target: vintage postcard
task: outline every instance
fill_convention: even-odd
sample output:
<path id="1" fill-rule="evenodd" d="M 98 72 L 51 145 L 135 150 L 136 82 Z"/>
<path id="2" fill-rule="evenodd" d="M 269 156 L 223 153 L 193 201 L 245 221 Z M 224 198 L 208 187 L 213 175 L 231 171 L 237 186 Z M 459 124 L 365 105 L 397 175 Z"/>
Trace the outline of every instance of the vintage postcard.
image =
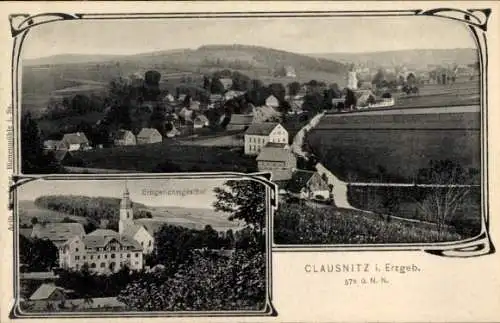
<path id="1" fill-rule="evenodd" d="M 487 2 L 286 2 L 202 1 L 184 2 L 13 2 L 3 4 L 1 100 L 3 104 L 5 211 L 2 239 L 2 320 L 55 320 L 158 321 L 163 320 L 273 322 L 492 322 L 500 320 L 500 259 L 497 252 L 499 225 L 495 218 L 495 148 L 499 77 L 499 2 Z"/>

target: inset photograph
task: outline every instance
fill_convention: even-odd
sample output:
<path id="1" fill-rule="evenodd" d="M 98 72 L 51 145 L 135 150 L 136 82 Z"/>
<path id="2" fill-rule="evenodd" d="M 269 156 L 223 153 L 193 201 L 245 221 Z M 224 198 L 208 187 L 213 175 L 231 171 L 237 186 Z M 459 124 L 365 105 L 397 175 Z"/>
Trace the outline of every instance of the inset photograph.
<path id="1" fill-rule="evenodd" d="M 266 235 L 266 219 L 268 215 L 265 184 L 249 179 L 175 179 L 171 178 L 143 179 L 131 178 L 127 180 L 106 179 L 72 180 L 37 180 L 21 185 L 16 192 L 17 204 L 18 239 L 16 260 L 19 271 L 17 284 L 18 312 L 22 315 L 100 312 L 185 312 L 189 313 L 208 312 L 242 314 L 266 314 L 269 307 L 269 268 Z"/>

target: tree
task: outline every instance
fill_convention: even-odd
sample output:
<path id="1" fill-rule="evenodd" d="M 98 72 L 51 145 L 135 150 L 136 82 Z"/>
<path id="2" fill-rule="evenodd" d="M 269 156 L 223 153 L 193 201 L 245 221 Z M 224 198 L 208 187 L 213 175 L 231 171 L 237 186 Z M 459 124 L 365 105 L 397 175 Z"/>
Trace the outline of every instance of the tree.
<path id="1" fill-rule="evenodd" d="M 445 226 L 452 221 L 458 208 L 462 206 L 471 189 L 470 185 L 474 176 L 471 170 L 467 171 L 461 167 L 458 163 L 448 160 L 442 160 L 438 161 L 431 161 L 429 167 L 420 169 L 417 175 L 417 181 L 421 183 L 440 185 L 440 186 L 432 188 L 429 191 L 421 201 L 417 201 L 417 206 L 429 220 L 433 220 L 437 226 L 438 236 L 440 239 L 445 231 Z"/>
<path id="2" fill-rule="evenodd" d="M 286 92 L 286 90 L 283 84 L 279 83 L 273 83 L 269 85 L 269 87 L 271 94 L 275 96 L 280 102 L 284 100 Z"/>
<path id="3" fill-rule="evenodd" d="M 292 96 L 294 96 L 298 94 L 301 88 L 301 86 L 299 82 L 295 81 L 290 83 L 287 86 L 289 95 Z"/>
<path id="4" fill-rule="evenodd" d="M 382 87 L 382 81 L 384 81 L 386 77 L 385 75 L 385 71 L 383 69 L 379 69 L 373 78 L 372 83 L 373 84 L 378 88 L 378 87 Z"/>
<path id="5" fill-rule="evenodd" d="M 36 216 L 30 219 L 32 220 L 30 221 L 33 226 L 37 224 L 38 224 L 38 219 Z"/>
<path id="6" fill-rule="evenodd" d="M 347 109 L 352 109 L 356 107 L 357 105 L 357 99 L 352 90 L 346 88 L 346 92 L 345 107 L 349 108 Z"/>
<path id="7" fill-rule="evenodd" d="M 408 85 L 411 87 L 413 87 L 415 85 L 417 80 L 416 79 L 415 75 L 413 73 L 409 73 L 406 80 Z"/>
<path id="8" fill-rule="evenodd" d="M 59 173 L 60 169 L 52 154 L 45 154 L 43 150 L 43 146 L 38 126 L 36 122 L 32 118 L 29 112 L 21 118 L 21 171 L 26 174 L 36 174 Z"/>
<path id="9" fill-rule="evenodd" d="M 230 180 L 224 183 L 223 187 L 216 187 L 214 191 L 216 195 L 216 200 L 213 205 L 215 210 L 229 213 L 229 221 L 239 220 L 243 220 L 248 227 L 262 233 L 265 226 L 266 211 L 265 204 L 266 189 L 261 183 L 251 180 L 242 180 L 238 181 Z"/>
<path id="10" fill-rule="evenodd" d="M 19 239 L 20 261 L 29 271 L 49 271 L 57 265 L 57 257 L 58 251 L 56 247 L 52 242 L 48 240 L 35 238 L 30 240 L 21 235 Z"/>
<path id="11" fill-rule="evenodd" d="M 302 107 L 303 110 L 312 112 L 313 113 L 317 113 L 325 109 L 324 104 L 324 97 L 321 93 L 313 92 L 305 95 Z"/>

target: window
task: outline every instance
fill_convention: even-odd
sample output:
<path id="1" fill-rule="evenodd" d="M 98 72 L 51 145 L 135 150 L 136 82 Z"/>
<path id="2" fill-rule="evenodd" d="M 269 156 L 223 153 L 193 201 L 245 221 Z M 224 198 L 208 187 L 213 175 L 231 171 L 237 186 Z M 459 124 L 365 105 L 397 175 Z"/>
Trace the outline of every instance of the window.
<path id="1" fill-rule="evenodd" d="M 122 256 L 124 255 L 120 254 L 120 258 L 124 257 Z"/>
<path id="2" fill-rule="evenodd" d="M 136 258 L 139 257 L 139 253 L 135 253 L 135 256 Z"/>
<path id="3" fill-rule="evenodd" d="M 96 268 L 96 263 L 91 263 L 90 268 Z"/>
<path id="4" fill-rule="evenodd" d="M 78 252 L 80 250 L 77 248 L 75 248 L 75 252 Z"/>
<path id="5" fill-rule="evenodd" d="M 116 247 L 112 246 L 111 249 L 111 251 L 115 251 L 116 249 Z"/>
<path id="6" fill-rule="evenodd" d="M 149 246 L 153 245 L 152 244 L 152 241 L 150 239 L 148 245 Z"/>
<path id="7" fill-rule="evenodd" d="M 140 264 L 136 261 L 135 264 L 136 265 Z"/>
<path id="8" fill-rule="evenodd" d="M 111 258 L 114 259 L 115 258 L 115 254 L 113 254 L 115 253 L 111 254 Z"/>
<path id="9" fill-rule="evenodd" d="M 103 262 L 101 262 L 100 267 L 103 268 L 105 267 L 105 263 Z"/>
<path id="10" fill-rule="evenodd" d="M 75 256 L 75 260 L 79 260 L 80 258 L 80 256 Z"/>
<path id="11" fill-rule="evenodd" d="M 100 259 L 100 255 L 97 255 L 97 259 Z"/>
<path id="12" fill-rule="evenodd" d="M 143 248 L 144 246 L 144 242 L 142 240 L 141 245 Z"/>
<path id="13" fill-rule="evenodd" d="M 130 258 L 131 256 L 131 254 L 129 252 L 127 255 L 127 258 Z"/>
<path id="14" fill-rule="evenodd" d="M 106 259 L 108 258 L 106 253 L 104 256 L 105 260 Z"/>
<path id="15" fill-rule="evenodd" d="M 86 260 L 86 256 L 83 256 L 83 260 Z"/>

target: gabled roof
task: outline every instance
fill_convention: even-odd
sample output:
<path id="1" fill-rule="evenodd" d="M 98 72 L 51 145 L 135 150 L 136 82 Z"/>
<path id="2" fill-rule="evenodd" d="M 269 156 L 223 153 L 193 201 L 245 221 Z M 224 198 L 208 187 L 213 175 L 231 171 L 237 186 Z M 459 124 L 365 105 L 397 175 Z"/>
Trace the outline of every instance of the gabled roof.
<path id="1" fill-rule="evenodd" d="M 245 133 L 245 134 L 249 135 L 253 135 L 268 136 L 276 127 L 279 123 L 275 122 L 263 122 L 261 123 L 252 123 L 249 127 Z"/>
<path id="2" fill-rule="evenodd" d="M 195 122 L 208 123 L 209 121 L 208 119 L 205 115 L 201 114 L 195 117 Z"/>
<path id="3" fill-rule="evenodd" d="M 82 144 L 89 143 L 88 139 L 87 138 L 83 132 L 78 132 L 76 133 L 72 133 L 64 134 L 64 135 L 61 141 L 70 144 Z"/>
<path id="4" fill-rule="evenodd" d="M 135 250 L 142 250 L 142 249 L 138 242 L 132 238 L 124 235 L 120 236 L 117 232 L 116 235 L 99 235 L 101 234 L 93 235 L 89 234 L 83 238 L 84 245 L 88 248 L 103 248 L 107 246 L 111 241 L 115 240 L 121 244 L 122 246 L 131 247 Z"/>
<path id="5" fill-rule="evenodd" d="M 252 123 L 253 119 L 253 115 L 249 114 L 232 114 L 231 116 L 230 123 L 228 124 L 235 125 L 249 125 Z"/>
<path id="6" fill-rule="evenodd" d="M 129 224 L 131 225 L 126 225 L 122 233 L 122 236 L 134 237 L 135 235 L 142 227 L 141 225 L 133 224 Z"/>
<path id="7" fill-rule="evenodd" d="M 231 88 L 233 83 L 233 82 L 231 78 L 222 78 L 218 81 L 220 81 L 224 88 L 225 89 L 227 90 Z"/>
<path id="8" fill-rule="evenodd" d="M 278 143 L 272 142 L 268 142 L 265 146 L 265 147 L 274 148 L 287 149 L 285 148 L 289 147 L 289 145 L 285 143 Z"/>
<path id="9" fill-rule="evenodd" d="M 36 224 L 33 228 L 31 237 L 36 237 L 42 239 L 48 239 L 54 242 L 59 241 L 65 241 L 75 236 L 83 236 L 85 233 L 82 223 L 47 223 L 45 224 Z"/>
<path id="10" fill-rule="evenodd" d="M 258 161 L 282 161 L 284 162 L 288 160 L 292 154 L 289 150 L 284 147 L 275 146 L 271 146 L 265 145 L 261 150 L 261 151 L 256 159 Z"/>
<path id="11" fill-rule="evenodd" d="M 162 226 L 167 224 L 165 222 L 147 218 L 144 218 L 135 220 L 137 224 L 138 223 L 144 227 L 150 234 L 154 236 L 154 234 L 160 230 Z"/>
<path id="12" fill-rule="evenodd" d="M 304 188 L 307 183 L 315 173 L 314 171 L 299 170 L 295 170 L 292 175 L 292 177 L 287 186 L 288 190 L 294 193 L 298 193 Z"/>
<path id="13" fill-rule="evenodd" d="M 60 287 L 56 286 L 52 284 L 43 284 L 31 295 L 30 300 L 44 300 L 50 297 L 56 290 L 60 290 L 64 293 L 64 289 Z"/>
<path id="14" fill-rule="evenodd" d="M 148 138 L 154 136 L 161 136 L 157 129 L 153 128 L 142 128 L 138 135 L 136 136 L 139 137 L 144 138 Z"/>
<path id="15" fill-rule="evenodd" d="M 131 135 L 133 136 L 133 133 L 129 130 L 121 129 L 116 132 L 115 137 L 116 140 L 121 140 L 125 139 L 126 136 Z"/>
<path id="16" fill-rule="evenodd" d="M 89 236 L 95 236 L 112 237 L 119 236 L 119 233 L 113 230 L 107 229 L 97 229 L 93 231 L 90 233 L 86 235 Z"/>

